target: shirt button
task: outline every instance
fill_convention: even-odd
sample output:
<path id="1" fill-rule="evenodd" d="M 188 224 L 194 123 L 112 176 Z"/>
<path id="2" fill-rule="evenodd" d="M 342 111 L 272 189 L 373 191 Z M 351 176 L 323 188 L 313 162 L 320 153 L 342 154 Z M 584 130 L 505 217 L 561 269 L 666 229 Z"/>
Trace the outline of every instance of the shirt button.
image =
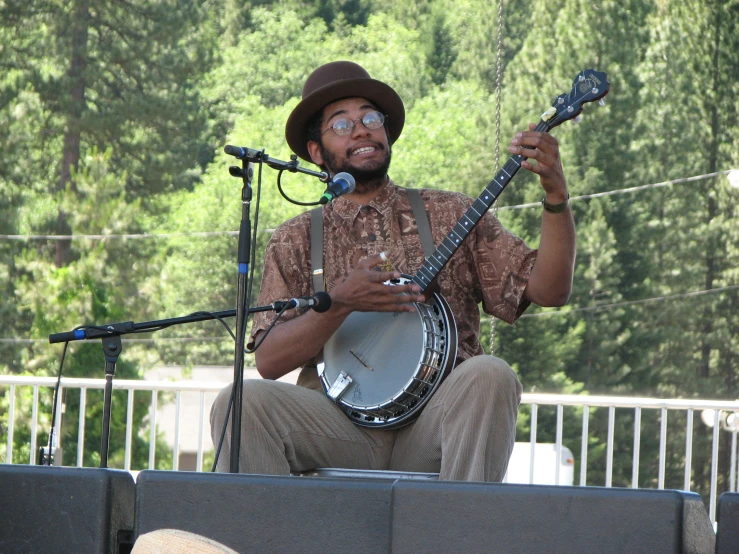
<path id="1" fill-rule="evenodd" d="M 369 240 L 371 241 L 375 241 L 376 239 L 376 235 L 374 233 L 370 233 L 368 236 Z"/>

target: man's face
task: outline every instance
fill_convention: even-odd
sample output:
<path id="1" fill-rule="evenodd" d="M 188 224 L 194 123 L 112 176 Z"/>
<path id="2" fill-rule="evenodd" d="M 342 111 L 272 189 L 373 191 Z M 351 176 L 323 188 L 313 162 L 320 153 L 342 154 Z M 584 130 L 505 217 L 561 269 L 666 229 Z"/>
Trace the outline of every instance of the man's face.
<path id="1" fill-rule="evenodd" d="M 315 164 L 325 166 L 333 174 L 345 171 L 354 176 L 359 190 L 374 181 L 380 182 L 384 181 L 391 159 L 390 149 L 384 125 L 377 129 L 369 129 L 362 123 L 362 119 L 368 112 L 379 109 L 373 104 L 364 98 L 348 98 L 329 104 L 324 108 L 320 142 L 308 142 L 308 149 Z M 349 134 L 342 136 L 336 134 L 332 128 L 333 124 L 342 117 L 354 122 L 354 126 Z"/>

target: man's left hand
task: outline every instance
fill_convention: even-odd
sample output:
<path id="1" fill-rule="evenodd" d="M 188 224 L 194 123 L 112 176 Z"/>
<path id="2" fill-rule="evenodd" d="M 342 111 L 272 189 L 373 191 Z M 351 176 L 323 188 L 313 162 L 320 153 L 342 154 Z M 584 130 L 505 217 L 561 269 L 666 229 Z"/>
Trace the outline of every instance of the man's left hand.
<path id="1" fill-rule="evenodd" d="M 566 201 L 568 195 L 566 181 L 560 158 L 558 142 L 550 133 L 534 131 L 536 125 L 530 122 L 529 131 L 516 133 L 509 147 L 509 152 L 525 156 L 528 160 L 522 161 L 521 167 L 539 175 L 541 185 L 545 191 L 548 203 L 558 203 Z"/>

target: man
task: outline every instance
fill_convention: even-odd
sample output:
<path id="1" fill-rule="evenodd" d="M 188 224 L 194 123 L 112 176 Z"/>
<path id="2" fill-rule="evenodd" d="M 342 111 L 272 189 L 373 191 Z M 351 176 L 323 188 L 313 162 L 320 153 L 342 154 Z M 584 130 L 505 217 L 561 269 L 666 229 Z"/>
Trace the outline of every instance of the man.
<path id="1" fill-rule="evenodd" d="M 363 68 L 351 62 L 334 62 L 317 68 L 305 82 L 303 97 L 286 122 L 287 143 L 301 157 L 335 174 L 344 170 L 356 177 L 356 190 L 324 207 L 324 280 L 333 304 L 328 312 L 289 313 L 268 333 L 271 315 L 255 315 L 250 346 L 261 343 L 255 355 L 257 368 L 265 380 L 245 381 L 240 470 L 247 473 L 282 474 L 322 467 L 384 469 L 440 473 L 440 480 L 502 481 L 515 440 L 515 425 L 522 388 L 515 374 L 503 360 L 484 355 L 479 340 L 479 305 L 497 317 L 513 324 L 531 302 L 544 306 L 564 305 L 571 291 L 575 254 L 575 233 L 557 141 L 548 134 L 530 130 L 516 134 L 508 151 L 530 158 L 521 167 L 538 174 L 545 193 L 539 252 L 530 250 L 521 240 L 507 232 L 491 213 L 486 214 L 439 275 L 438 283 L 454 314 L 459 335 L 458 363 L 414 422 L 395 430 L 358 427 L 323 393 L 314 367 L 324 344 L 352 311 L 415 311 L 413 303 L 425 300 L 418 285 L 388 286 L 384 281 L 416 272 L 425 259 L 407 192 L 388 178 L 392 146 L 401 134 L 405 115 L 403 103 L 392 87 L 371 78 Z M 274 233 L 267 248 L 259 305 L 313 293 L 311 274 L 310 213 L 305 213 L 284 223 Z M 421 194 L 435 244 L 440 242 L 469 207 L 472 200 L 458 193 L 422 189 Z M 215 444 L 228 409 L 229 386 L 218 397 L 210 414 Z M 297 368 L 302 368 L 297 386 L 273 381 Z M 229 470 L 229 435 L 217 464 L 221 471 Z"/>

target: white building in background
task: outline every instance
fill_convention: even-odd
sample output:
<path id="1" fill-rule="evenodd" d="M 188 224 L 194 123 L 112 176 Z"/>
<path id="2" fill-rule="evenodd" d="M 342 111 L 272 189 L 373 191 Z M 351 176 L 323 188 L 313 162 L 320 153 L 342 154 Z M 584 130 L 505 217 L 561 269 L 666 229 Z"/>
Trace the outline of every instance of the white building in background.
<path id="1" fill-rule="evenodd" d="M 570 449 L 562 445 L 560 454 L 559 467 L 559 476 L 557 476 L 557 458 L 556 443 L 536 443 L 533 454 L 533 475 L 531 470 L 532 460 L 532 450 L 530 442 L 516 442 L 510 459 L 508 469 L 503 482 L 508 483 L 527 484 L 572 486 L 574 482 L 574 457 Z"/>

